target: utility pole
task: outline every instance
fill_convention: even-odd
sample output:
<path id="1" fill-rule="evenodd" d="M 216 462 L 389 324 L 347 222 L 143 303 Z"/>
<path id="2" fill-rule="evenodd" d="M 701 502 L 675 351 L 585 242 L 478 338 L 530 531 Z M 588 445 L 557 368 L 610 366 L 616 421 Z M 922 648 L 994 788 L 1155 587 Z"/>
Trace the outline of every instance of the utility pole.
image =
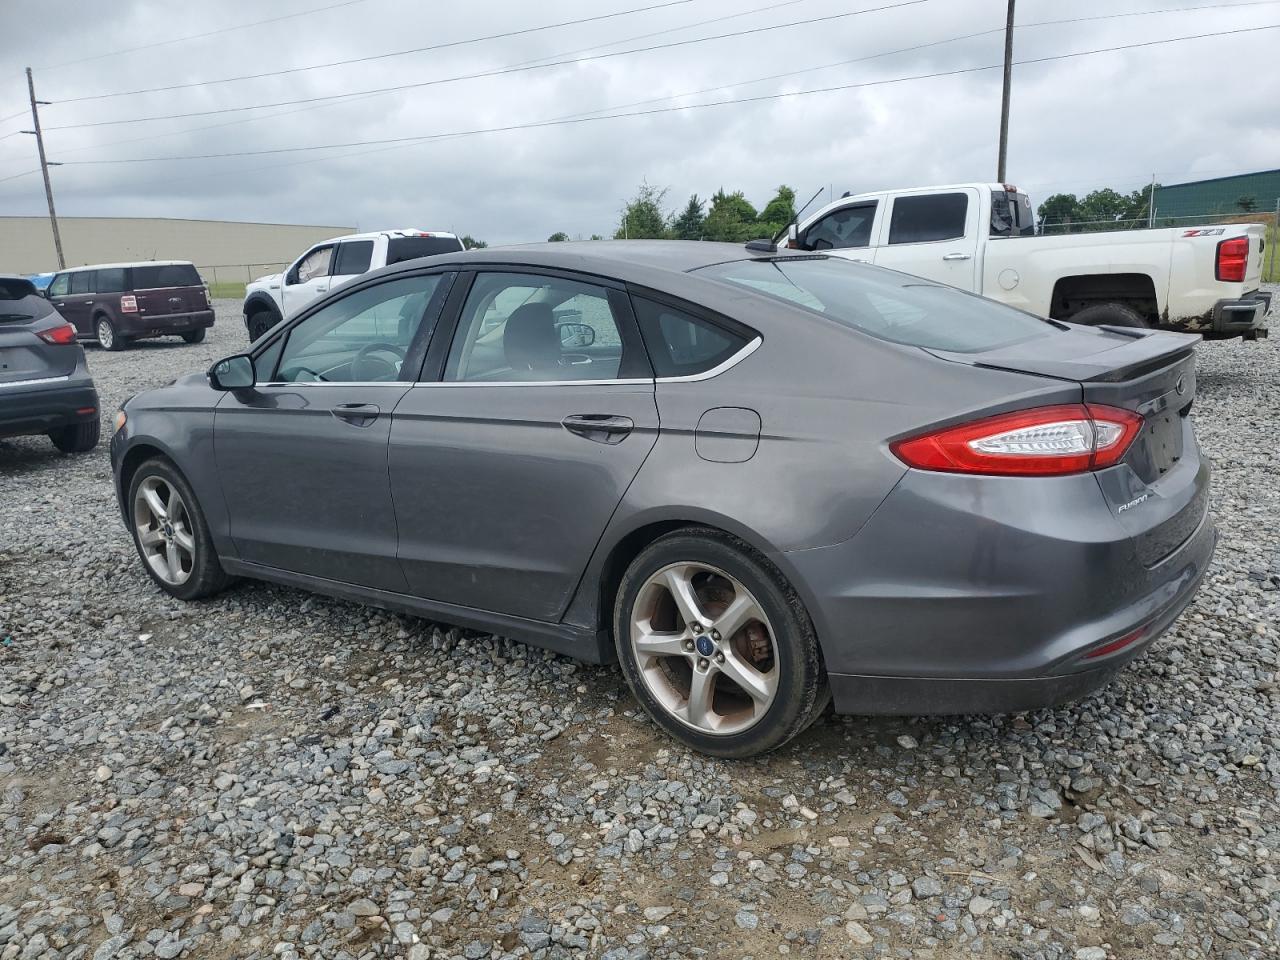
<path id="1" fill-rule="evenodd" d="M 1155 209 L 1156 174 L 1153 172 L 1150 188 L 1148 222 L 1148 228 L 1154 227 Z"/>
<path id="2" fill-rule="evenodd" d="M 31 67 L 27 67 L 26 72 L 34 131 L 22 131 L 26 133 L 33 133 L 36 139 L 53 237 L 59 269 L 66 268 L 49 174 L 49 165 L 46 156 L 37 106 L 48 103 L 36 100 Z"/>
<path id="3" fill-rule="evenodd" d="M 1005 40 L 1003 75 L 1003 86 L 996 182 L 1004 183 L 1006 179 L 1006 165 L 1008 138 L 1008 128 L 1010 105 L 1014 21 L 1015 13 L 1015 0 L 1008 0 L 1008 7 Z"/>

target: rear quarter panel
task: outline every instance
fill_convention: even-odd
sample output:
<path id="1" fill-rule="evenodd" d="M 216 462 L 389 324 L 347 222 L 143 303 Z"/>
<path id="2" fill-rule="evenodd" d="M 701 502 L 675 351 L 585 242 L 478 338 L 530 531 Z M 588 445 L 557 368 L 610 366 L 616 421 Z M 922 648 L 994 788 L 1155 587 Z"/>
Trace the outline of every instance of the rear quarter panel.
<path id="1" fill-rule="evenodd" d="M 1221 234 L 1187 237 L 1186 233 L 1199 229 L 1219 229 L 1215 227 L 1190 227 L 1166 232 L 1174 235 L 1172 242 L 1172 281 L 1168 306 L 1168 321 L 1194 331 L 1212 327 L 1211 311 L 1218 300 L 1238 298 L 1245 293 L 1258 289 L 1261 282 L 1261 244 L 1265 229 L 1261 224 L 1226 225 Z M 1217 248 L 1222 241 L 1241 236 L 1249 236 L 1250 250 L 1244 282 L 1224 282 L 1216 279 Z"/>

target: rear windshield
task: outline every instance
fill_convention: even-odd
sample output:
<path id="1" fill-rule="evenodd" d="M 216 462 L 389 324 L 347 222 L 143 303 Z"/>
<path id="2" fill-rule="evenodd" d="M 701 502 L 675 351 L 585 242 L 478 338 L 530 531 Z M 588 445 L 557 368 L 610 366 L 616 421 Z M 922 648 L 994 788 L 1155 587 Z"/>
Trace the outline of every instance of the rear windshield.
<path id="1" fill-rule="evenodd" d="M 29 280 L 17 278 L 0 278 L 0 300 L 9 301 L 20 300 L 28 296 L 36 296 L 36 290 L 33 284 Z"/>
<path id="2" fill-rule="evenodd" d="M 14 278 L 0 278 L 0 323 L 8 323 L 18 321 L 24 321 L 43 316 L 52 311 L 52 307 L 48 301 L 37 293 L 30 281 Z"/>
<path id="3" fill-rule="evenodd" d="M 1006 306 L 952 288 L 894 272 L 860 266 L 840 258 L 810 257 L 729 262 L 701 268 L 695 271 L 794 304 L 875 337 L 902 344 L 958 352 L 981 352 L 1049 333 L 1053 328 L 1041 319 Z"/>
<path id="4" fill-rule="evenodd" d="M 200 286 L 202 281 L 195 267 L 190 264 L 173 264 L 171 265 L 141 265 L 132 267 L 133 281 L 133 289 L 138 290 L 177 287 Z"/>
<path id="5" fill-rule="evenodd" d="M 463 249 L 461 242 L 455 237 L 401 237 L 389 239 L 387 265 L 438 254 L 456 252 Z"/>

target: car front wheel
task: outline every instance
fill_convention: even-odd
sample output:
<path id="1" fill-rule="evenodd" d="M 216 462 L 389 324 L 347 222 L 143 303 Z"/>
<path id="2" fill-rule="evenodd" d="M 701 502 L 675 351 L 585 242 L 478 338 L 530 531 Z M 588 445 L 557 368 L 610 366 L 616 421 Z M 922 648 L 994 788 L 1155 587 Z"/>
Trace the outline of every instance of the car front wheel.
<path id="1" fill-rule="evenodd" d="M 98 317 L 95 326 L 95 330 L 99 346 L 106 351 L 118 351 L 123 349 L 125 345 L 125 339 L 119 335 L 111 321 L 106 317 Z"/>
<path id="2" fill-rule="evenodd" d="M 654 720 L 675 737 L 703 753 L 734 758 L 757 755 L 784 744 L 813 723 L 830 700 L 814 627 L 801 602 L 775 567 L 738 540 L 718 531 L 688 530 L 665 536 L 647 547 L 629 567 L 620 584 L 614 612 L 615 643 L 623 672 L 635 696 Z"/>
<path id="3" fill-rule="evenodd" d="M 223 589 L 230 581 L 220 565 L 202 512 L 188 483 L 171 462 L 158 458 L 145 461 L 132 476 L 128 494 L 130 529 L 138 552 L 149 575 L 167 593 L 182 600 L 192 600 L 211 595 Z"/>

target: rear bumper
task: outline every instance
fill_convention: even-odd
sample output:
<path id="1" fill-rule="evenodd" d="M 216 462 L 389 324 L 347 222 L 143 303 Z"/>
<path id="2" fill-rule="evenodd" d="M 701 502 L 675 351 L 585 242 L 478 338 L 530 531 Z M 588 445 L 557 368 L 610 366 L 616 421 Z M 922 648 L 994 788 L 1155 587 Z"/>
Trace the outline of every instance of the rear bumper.
<path id="1" fill-rule="evenodd" d="M 1038 479 L 963 476 L 909 471 L 860 532 L 843 544 L 775 555 L 804 597 L 818 632 L 837 710 L 843 713 L 974 713 L 1030 709 L 1071 700 L 1102 684 L 1124 664 L 1150 645 L 1191 601 L 1212 557 L 1217 534 L 1207 512 L 1209 469 L 1192 445 L 1187 456 L 1141 496 L 1115 497 L 1103 490 L 1103 473 Z M 1122 647 L 1098 656 L 1099 650 L 1141 631 Z"/>
<path id="2" fill-rule="evenodd" d="M 1214 306 L 1212 315 L 1213 329 L 1214 333 L 1232 335 L 1256 331 L 1265 336 L 1266 332 L 1265 319 L 1271 306 L 1272 294 L 1268 292 L 1256 291 L 1237 299 L 1218 301 Z"/>
<path id="3" fill-rule="evenodd" d="M 140 338 L 169 335 L 212 327 L 214 323 L 215 315 L 213 309 L 184 313 L 162 314 L 121 314 L 118 319 L 118 334 L 132 338 Z"/>
<path id="4" fill-rule="evenodd" d="M 52 379 L 46 382 L 29 381 L 24 384 L 0 385 L 0 437 L 44 434 L 66 426 L 95 419 L 99 416 L 99 399 L 91 379 L 73 374 L 68 377 Z"/>

